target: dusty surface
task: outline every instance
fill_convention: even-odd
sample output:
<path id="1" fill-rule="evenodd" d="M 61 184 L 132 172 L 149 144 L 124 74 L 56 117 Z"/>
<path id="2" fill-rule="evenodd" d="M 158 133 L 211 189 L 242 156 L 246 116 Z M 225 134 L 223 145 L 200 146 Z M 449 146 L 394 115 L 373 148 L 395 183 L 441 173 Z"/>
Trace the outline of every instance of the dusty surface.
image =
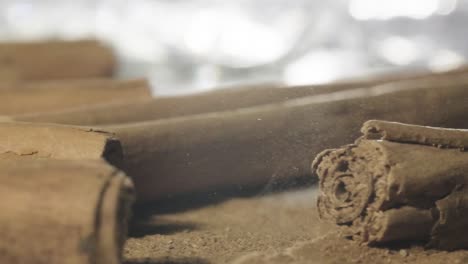
<path id="1" fill-rule="evenodd" d="M 319 263 L 323 264 L 340 263 L 431 263 L 468 263 L 468 251 L 447 252 L 430 250 L 425 250 L 420 246 L 397 248 L 369 248 L 340 237 L 333 226 L 319 221 L 315 208 L 316 190 L 311 188 L 306 190 L 257 196 L 252 198 L 236 198 L 194 209 L 182 210 L 178 212 L 164 212 L 154 213 L 144 220 L 140 218 L 139 223 L 135 226 L 124 250 L 125 264 L 200 263 L 233 263 L 237 264 L 254 263 Z"/>

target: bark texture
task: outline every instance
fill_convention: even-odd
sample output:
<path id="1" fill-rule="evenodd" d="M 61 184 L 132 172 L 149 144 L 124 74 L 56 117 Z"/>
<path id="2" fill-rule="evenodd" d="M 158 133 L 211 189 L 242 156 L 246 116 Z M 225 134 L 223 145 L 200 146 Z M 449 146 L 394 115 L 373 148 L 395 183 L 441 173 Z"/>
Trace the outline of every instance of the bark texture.
<path id="1" fill-rule="evenodd" d="M 0 240 L 0 262 L 12 264 L 28 263 L 47 264 L 116 264 L 120 262 L 127 229 L 127 219 L 129 215 L 130 206 L 133 200 L 133 188 L 130 180 L 122 173 L 101 161 L 68 161 L 31 159 L 19 161 L 0 159 L 0 209 L 0 232 L 3 236 Z"/>
<path id="2" fill-rule="evenodd" d="M 114 102 L 133 101 L 151 97 L 151 91 L 147 81 L 142 79 L 132 80 L 96 79 L 76 79 L 74 80 L 46 81 L 23 83 L 19 82 L 12 84 L 13 83 L 0 84 L 0 115 L 12 115 L 63 110 L 63 109 L 94 105 L 104 103 Z"/>
<path id="3" fill-rule="evenodd" d="M 0 82 L 1 84 L 8 83 L 13 83 L 19 81 L 18 79 L 19 79 L 17 72 L 13 69 L 5 66 L 0 66 Z"/>
<path id="4" fill-rule="evenodd" d="M 353 144 L 336 149 L 326 150 L 317 156 L 311 168 L 319 175 L 321 192 L 318 201 L 318 207 L 321 217 L 335 222 L 340 225 L 350 225 L 350 235 L 358 240 L 372 245 L 406 241 L 424 241 L 431 247 L 450 250 L 468 248 L 468 239 L 459 233 L 468 228 L 468 193 L 466 188 L 468 183 L 468 153 L 464 151 L 468 144 L 468 130 L 444 129 L 381 121 L 367 121 L 362 128 L 363 136 Z"/>
<path id="5" fill-rule="evenodd" d="M 83 40 L 79 41 L 60 41 L 38 42 L 10 43 L 0 43 L 0 66 L 15 71 L 19 79 L 24 80 L 37 80 L 54 79 L 77 78 L 103 77 L 113 75 L 116 62 L 112 50 L 105 46 L 94 40 Z"/>
<path id="6" fill-rule="evenodd" d="M 16 116 L 14 120 L 32 122 L 42 122 L 92 126 L 125 123 L 137 122 L 191 115 L 211 112 L 224 111 L 267 104 L 278 103 L 303 97 L 307 97 L 330 93 L 374 86 L 379 84 L 390 83 L 394 85 L 405 85 L 405 82 L 413 82 L 418 81 L 422 83 L 441 82 L 445 80 L 467 78 L 468 72 L 465 68 L 452 71 L 432 74 L 424 73 L 388 76 L 382 76 L 377 78 L 322 85 L 287 87 L 276 85 L 247 87 L 234 89 L 224 89 L 192 95 L 172 97 L 160 97 L 153 99 L 146 99 L 136 102 L 120 102 L 73 109 L 67 109 L 63 111 L 31 114 L 22 116 Z"/>
<path id="7" fill-rule="evenodd" d="M 444 126 L 448 124 L 458 127 L 468 127 L 468 121 L 462 117 L 468 110 L 466 99 L 468 95 L 468 77 L 460 75 L 447 78 L 437 78 L 390 83 L 366 88 L 354 89 L 299 98 L 282 102 L 221 112 L 207 113 L 137 123 L 102 126 L 103 130 L 114 132 L 122 145 L 125 172 L 134 180 L 138 194 L 138 202 L 153 201 L 171 196 L 196 192 L 214 191 L 224 187 L 238 187 L 259 186 L 279 180 L 290 179 L 310 175 L 310 160 L 324 148 L 337 147 L 347 143 L 359 136 L 358 129 L 364 121 L 377 118 L 423 125 Z M 54 134 L 56 130 L 52 129 L 46 132 Z"/>
<path id="8" fill-rule="evenodd" d="M 56 123 L 78 125 L 85 125 L 89 126 L 102 125 L 137 122 L 191 115 L 212 112 L 224 111 L 247 107 L 284 101 L 291 99 L 337 91 L 347 89 L 357 88 L 364 85 L 361 83 L 357 84 L 353 83 L 319 86 L 281 87 L 275 85 L 250 87 L 234 89 L 222 89 L 210 92 L 184 96 L 158 97 L 151 99 L 146 99 L 134 102 L 120 102 L 72 109 L 56 112 L 40 113 L 16 116 L 14 119 L 19 121 Z"/>
<path id="9" fill-rule="evenodd" d="M 40 159 L 48 159 L 71 160 L 104 159 L 114 165 L 120 167 L 123 159 L 120 142 L 116 139 L 112 133 L 89 128 L 54 125 L 50 124 L 36 124 L 13 122 L 0 122 L 0 158 L 13 158 L 30 157 Z"/>
<path id="10" fill-rule="evenodd" d="M 424 125 L 443 126 L 447 124 L 454 124 L 458 127 L 468 127 L 468 120 L 459 117 L 468 111 L 466 100 L 468 96 L 468 79 L 465 77 L 426 82 L 412 81 L 397 85 L 392 84 L 307 97 L 274 104 L 223 112 L 211 113 L 124 125 L 115 125 L 104 128 L 115 132 L 123 147 L 126 173 L 134 179 L 140 202 L 156 200 L 170 196 L 193 192 L 215 190 L 225 186 L 236 186 L 240 187 L 261 185 L 281 179 L 310 175 L 310 160 L 323 149 L 343 145 L 359 136 L 358 129 L 364 121 L 377 118 Z"/>

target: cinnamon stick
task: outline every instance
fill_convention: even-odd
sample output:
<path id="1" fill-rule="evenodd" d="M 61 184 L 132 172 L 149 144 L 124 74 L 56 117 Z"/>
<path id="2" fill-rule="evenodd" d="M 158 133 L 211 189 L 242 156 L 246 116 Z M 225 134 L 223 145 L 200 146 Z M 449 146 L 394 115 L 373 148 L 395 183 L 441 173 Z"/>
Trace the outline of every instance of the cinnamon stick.
<path id="1" fill-rule="evenodd" d="M 88 106 L 103 103 L 128 101 L 132 101 L 151 97 L 151 93 L 149 85 L 147 81 L 142 79 L 130 80 L 98 79 L 75 79 L 77 80 L 45 81 L 29 83 L 0 84 L 0 115 L 7 115 L 54 111 L 81 106 Z"/>
<path id="2" fill-rule="evenodd" d="M 152 201 L 176 195 L 214 190 L 226 187 L 260 186 L 272 181 L 295 178 L 310 175 L 310 160 L 323 149 L 342 145 L 357 137 L 360 124 L 368 119 L 377 118 L 428 125 L 443 125 L 447 123 L 455 124 L 459 127 L 468 127 L 467 121 L 458 117 L 468 111 L 466 102 L 468 77 L 460 76 L 446 79 L 442 78 L 428 82 L 410 81 L 380 85 L 374 87 L 349 90 L 295 99 L 273 104 L 221 112 L 208 113 L 137 123 L 102 126 L 103 130 L 114 132 L 116 137 L 121 141 L 124 159 L 123 169 L 135 182 L 139 202 Z M 53 134 L 55 130 L 51 129 L 47 132 Z M 42 124 L 27 123 L 32 126 Z M 21 134 L 20 129 L 15 132 Z"/>
<path id="3" fill-rule="evenodd" d="M 24 42 L 0 43 L 0 67 L 9 68 L 17 72 L 18 76 L 21 80 L 39 80 L 54 79 L 77 78 L 103 77 L 113 75 L 116 62 L 113 53 L 111 49 L 94 40 L 83 40 L 79 41 L 57 41 L 35 42 Z"/>
<path id="4" fill-rule="evenodd" d="M 125 240 L 130 207 L 133 200 L 133 188 L 130 180 L 122 173 L 101 161 L 63 161 L 47 159 L 10 160 L 1 159 L 0 164 L 0 207 L 2 211 L 0 215 L 0 262 L 14 264 L 24 263 L 53 264 L 116 264 L 121 263 L 122 250 Z"/>
<path id="5" fill-rule="evenodd" d="M 146 99 L 136 102 L 122 102 L 69 109 L 63 111 L 43 113 L 35 113 L 16 116 L 13 120 L 32 122 L 42 122 L 92 126 L 145 121 L 212 112 L 231 110 L 259 105 L 277 103 L 298 98 L 368 87 L 390 82 L 396 85 L 405 85 L 405 82 L 412 82 L 418 81 L 422 84 L 434 82 L 440 83 L 444 80 L 468 78 L 467 69 L 461 69 L 442 73 L 423 73 L 393 76 L 384 76 L 363 80 L 321 85 L 286 87 L 274 86 L 262 86 L 233 89 L 223 89 L 194 95 L 171 97 L 158 97 L 154 99 Z"/>
<path id="6" fill-rule="evenodd" d="M 413 81 L 398 85 L 386 85 L 327 94 L 291 100 L 281 103 L 230 111 L 204 114 L 123 125 L 106 126 L 105 129 L 115 132 L 123 147 L 126 173 L 134 179 L 140 202 L 156 200 L 170 196 L 187 193 L 214 190 L 227 186 L 259 186 L 278 179 L 288 179 L 310 175 L 310 160 L 324 148 L 337 147 L 346 143 L 358 136 L 357 132 L 361 123 L 368 119 L 379 118 L 430 125 L 456 124 L 460 127 L 468 127 L 467 119 L 458 119 L 459 115 L 468 111 L 468 105 L 466 104 L 468 79 L 464 77 L 428 83 Z"/>
<path id="7" fill-rule="evenodd" d="M 123 158 L 121 145 L 119 141 L 115 138 L 114 134 L 100 130 L 82 127 L 77 127 L 48 124 L 34 124 L 15 122 L 0 122 L 0 158 L 27 157 L 42 159 L 75 160 L 96 160 L 103 159 L 120 168 Z"/>
<path id="8" fill-rule="evenodd" d="M 158 97 L 151 99 L 143 99 L 138 101 L 128 102 L 119 102 L 108 104 L 97 105 L 89 107 L 82 107 L 54 112 L 28 114 L 15 116 L 13 120 L 32 122 L 41 122 L 91 126 L 100 125 L 137 122 L 168 118 L 211 112 L 224 111 L 253 106 L 284 101 L 291 99 L 337 91 L 345 89 L 350 89 L 362 86 L 362 84 L 348 83 L 343 84 L 336 84 L 318 86 L 279 87 L 274 85 L 268 86 L 261 86 L 233 89 L 234 88 L 216 90 L 214 91 L 184 96 Z"/>
<path id="9" fill-rule="evenodd" d="M 363 135 L 356 143 L 336 149 L 327 150 L 318 155 L 312 166 L 319 176 L 321 192 L 317 202 L 321 217 L 335 222 L 340 225 L 351 225 L 351 235 L 356 239 L 371 245 L 403 241 L 423 241 L 432 247 L 451 250 L 463 248 L 468 248 L 468 239 L 459 233 L 468 227 L 468 193 L 466 189 L 468 182 L 468 152 L 463 151 L 468 145 L 468 130 L 458 130 L 427 127 L 380 121 L 367 121 L 362 128 Z"/>

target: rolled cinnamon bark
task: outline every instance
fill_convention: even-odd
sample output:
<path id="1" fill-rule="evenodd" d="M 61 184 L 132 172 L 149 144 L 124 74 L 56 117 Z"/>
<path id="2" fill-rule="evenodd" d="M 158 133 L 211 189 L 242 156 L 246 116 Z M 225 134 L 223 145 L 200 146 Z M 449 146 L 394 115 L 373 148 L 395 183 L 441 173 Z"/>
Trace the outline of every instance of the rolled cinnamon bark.
<path id="1" fill-rule="evenodd" d="M 115 132 L 121 142 L 124 155 L 124 170 L 135 182 L 139 202 L 152 201 L 176 195 L 215 190 L 225 187 L 237 187 L 260 186 L 272 181 L 295 178 L 310 175 L 310 160 L 323 149 L 342 145 L 357 137 L 360 124 L 368 119 L 377 118 L 428 125 L 443 125 L 447 122 L 457 123 L 459 127 L 468 126 L 466 119 L 458 119 L 459 114 L 468 112 L 466 101 L 468 94 L 468 77 L 454 77 L 431 82 L 412 81 L 338 92 L 290 100 L 284 102 L 230 111 L 209 113 L 123 125 L 102 126 L 104 130 Z M 53 133 L 52 129 L 47 132 Z"/>
<path id="2" fill-rule="evenodd" d="M 138 102 L 117 102 L 117 103 L 72 109 L 56 112 L 38 113 L 16 116 L 13 120 L 31 122 L 42 122 L 92 126 L 101 125 L 136 122 L 160 119 L 211 112 L 224 111 L 253 106 L 274 103 L 278 103 L 292 99 L 360 88 L 370 87 L 379 84 L 392 82 L 396 85 L 405 85 L 404 82 L 412 82 L 419 81 L 423 84 L 435 81 L 437 83 L 454 78 L 468 78 L 468 70 L 462 70 L 431 74 L 427 73 L 381 77 L 364 80 L 322 85 L 288 87 L 270 86 L 229 89 L 225 89 L 187 96 L 169 97 L 161 97 L 150 100 L 142 100 Z"/>
<path id="3" fill-rule="evenodd" d="M 215 190 L 227 186 L 258 186 L 277 179 L 284 179 L 310 175 L 310 160 L 323 149 L 342 145 L 357 137 L 360 124 L 369 119 L 378 118 L 429 125 L 442 125 L 447 122 L 457 123 L 459 127 L 468 127 L 467 119 L 450 120 L 452 117 L 468 111 L 468 103 L 466 105 L 468 78 L 453 78 L 438 82 L 432 81 L 428 83 L 416 81 L 398 85 L 385 85 L 364 89 L 358 89 L 291 100 L 282 103 L 215 113 L 210 113 L 155 121 L 105 127 L 105 129 L 115 132 L 123 147 L 126 173 L 134 179 L 140 202 L 155 200 L 175 195 L 193 192 Z"/>
<path id="4" fill-rule="evenodd" d="M 253 106 L 284 101 L 295 98 L 309 96 L 342 90 L 356 88 L 364 84 L 348 83 L 342 84 L 332 84 L 324 86 L 314 86 L 282 87 L 272 85 L 268 87 L 264 86 L 233 89 L 222 89 L 210 92 L 184 96 L 160 97 L 131 102 L 122 102 L 69 109 L 63 111 L 42 113 L 37 113 L 15 116 L 13 120 L 31 122 L 41 122 L 91 126 L 145 121 L 212 112 L 224 111 Z"/>
<path id="5" fill-rule="evenodd" d="M 101 79 L 78 79 L 76 80 L 45 81 L 30 83 L 20 83 L 0 85 L 0 115 L 7 115 L 54 111 L 81 106 L 88 106 L 103 103 L 128 101 L 132 101 L 151 97 L 151 91 L 148 83 L 145 79 L 127 80 Z"/>
<path id="6" fill-rule="evenodd" d="M 372 245 L 400 241 L 425 241 L 432 247 L 451 250 L 468 247 L 468 238 L 459 234 L 468 227 L 468 193 L 466 189 L 468 182 L 468 152 L 463 151 L 468 145 L 468 130 L 458 130 L 427 127 L 380 121 L 367 121 L 362 128 L 363 135 L 356 143 L 336 149 L 327 150 L 318 155 L 311 168 L 319 175 L 321 192 L 318 201 L 318 206 L 321 217 L 335 222 L 340 225 L 349 225 L 354 238 Z"/>
<path id="7" fill-rule="evenodd" d="M 36 42 L 12 43 L 0 43 L 0 67 L 10 68 L 16 72 L 21 80 L 28 80 L 62 79 L 69 78 L 85 78 L 110 76 L 113 74 L 116 63 L 113 52 L 110 48 L 106 47 L 94 40 L 83 40 L 79 41 L 58 41 Z"/>
<path id="8" fill-rule="evenodd" d="M 2 211 L 0 215 L 0 259 L 0 263 L 77 264 L 119 264 L 127 230 L 127 223 L 134 194 L 130 179 L 113 167 L 101 161 L 63 161 L 47 159 L 31 159 L 19 161 L 0 159 L 0 207 Z"/>

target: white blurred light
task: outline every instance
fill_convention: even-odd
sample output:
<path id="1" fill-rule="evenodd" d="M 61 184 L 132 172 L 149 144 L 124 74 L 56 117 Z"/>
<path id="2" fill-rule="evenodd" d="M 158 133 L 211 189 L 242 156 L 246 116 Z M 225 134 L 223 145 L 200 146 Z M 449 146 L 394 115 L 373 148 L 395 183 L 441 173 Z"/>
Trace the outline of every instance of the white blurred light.
<path id="1" fill-rule="evenodd" d="M 184 37 L 184 43 L 187 48 L 192 52 L 198 55 L 202 55 L 209 51 L 213 51 L 217 43 L 216 43 L 219 38 L 218 34 L 222 29 L 222 25 L 218 22 L 223 21 L 223 16 L 220 12 L 216 12 L 212 10 L 202 10 L 194 17 L 192 22 L 187 29 L 187 32 Z"/>
<path id="2" fill-rule="evenodd" d="M 239 66 L 247 66 L 267 63 L 276 59 L 281 55 L 286 48 L 283 39 L 274 30 L 264 25 L 251 21 L 238 19 L 238 21 L 230 21 L 220 38 L 219 49 L 224 53 L 228 60 L 234 60 L 237 58 L 242 58 L 242 61 L 238 62 Z"/>
<path id="3" fill-rule="evenodd" d="M 181 47 L 185 31 L 190 22 L 191 10 L 186 7 L 182 4 L 172 4 L 171 1 L 156 1 L 151 0 L 147 1 L 139 1 L 138 4 L 134 4 L 128 3 L 128 10 L 125 11 L 126 17 L 126 21 L 123 21 L 122 24 L 130 24 L 128 27 L 135 29 L 140 29 L 145 32 L 148 38 L 158 39 L 160 41 L 168 45 L 176 47 Z"/>
<path id="4" fill-rule="evenodd" d="M 44 36 L 48 36 L 50 32 L 52 27 L 55 25 L 51 23 L 50 16 L 43 16 L 42 14 L 38 14 L 37 9 L 31 2 L 27 1 L 19 1 L 8 6 L 1 12 L 4 12 L 7 25 L 14 34 L 17 39 L 27 40 L 30 39 L 40 38 Z M 45 11 L 44 7 L 41 11 Z"/>
<path id="5" fill-rule="evenodd" d="M 126 57 L 131 59 L 136 60 L 147 63 L 152 63 L 166 59 L 166 55 L 163 48 L 155 39 L 148 38 L 144 33 L 136 31 L 127 31 L 125 34 L 117 35 L 115 39 L 115 45 L 118 50 L 122 52 L 122 55 Z"/>
<path id="6" fill-rule="evenodd" d="M 198 68 L 197 67 L 197 72 L 196 77 L 194 81 L 193 86 L 196 87 L 197 91 L 203 91 L 211 89 L 216 86 L 216 85 L 219 80 L 219 72 L 217 68 L 213 65 L 204 65 Z"/>
<path id="7" fill-rule="evenodd" d="M 121 20 L 114 10 L 104 5 L 97 9 L 95 21 L 96 21 L 96 32 L 100 37 L 109 41 L 113 41 L 119 33 L 119 31 Z"/>
<path id="8" fill-rule="evenodd" d="M 448 15 L 454 11 L 457 7 L 458 0 L 442 0 L 444 1 L 439 0 L 439 4 L 438 8 L 436 12 L 439 15 Z"/>
<path id="9" fill-rule="evenodd" d="M 335 52 L 323 50 L 310 52 L 310 53 L 298 60 L 288 65 L 284 74 L 284 79 L 287 85 L 296 85 L 315 84 L 326 83 L 335 80 L 340 77 L 341 72 L 342 58 Z"/>
<path id="10" fill-rule="evenodd" d="M 465 58 L 461 55 L 453 51 L 444 49 L 436 52 L 433 57 L 429 60 L 429 68 L 434 71 L 445 71 L 457 68 L 461 66 L 465 63 Z"/>
<path id="11" fill-rule="evenodd" d="M 32 3 L 28 2 L 19 2 L 17 3 L 13 3 L 9 6 L 6 9 L 6 15 L 8 20 L 12 20 L 13 21 L 19 19 L 25 19 L 30 15 L 33 13 L 33 7 Z"/>
<path id="12" fill-rule="evenodd" d="M 406 17 L 414 19 L 424 19 L 434 14 L 439 8 L 439 0 L 351 0 L 348 7 L 351 15 L 358 20 L 371 20 L 369 19 L 385 20 L 397 17 Z M 441 2 L 446 0 L 441 0 Z"/>
<path id="13" fill-rule="evenodd" d="M 273 61 L 285 53 L 288 48 L 287 44 L 281 34 L 270 27 L 254 21 L 243 13 L 235 10 L 202 10 L 194 18 L 184 38 L 184 42 L 187 48 L 192 52 L 200 56 L 208 56 L 213 58 L 217 63 L 240 67 L 248 67 L 256 65 L 263 64 Z"/>
<path id="14" fill-rule="evenodd" d="M 413 41 L 406 38 L 401 37 L 397 36 L 392 36 L 387 38 L 379 45 L 378 50 L 381 56 L 387 60 L 391 63 L 397 65 L 405 65 L 409 64 L 418 58 L 421 54 L 417 44 Z"/>

